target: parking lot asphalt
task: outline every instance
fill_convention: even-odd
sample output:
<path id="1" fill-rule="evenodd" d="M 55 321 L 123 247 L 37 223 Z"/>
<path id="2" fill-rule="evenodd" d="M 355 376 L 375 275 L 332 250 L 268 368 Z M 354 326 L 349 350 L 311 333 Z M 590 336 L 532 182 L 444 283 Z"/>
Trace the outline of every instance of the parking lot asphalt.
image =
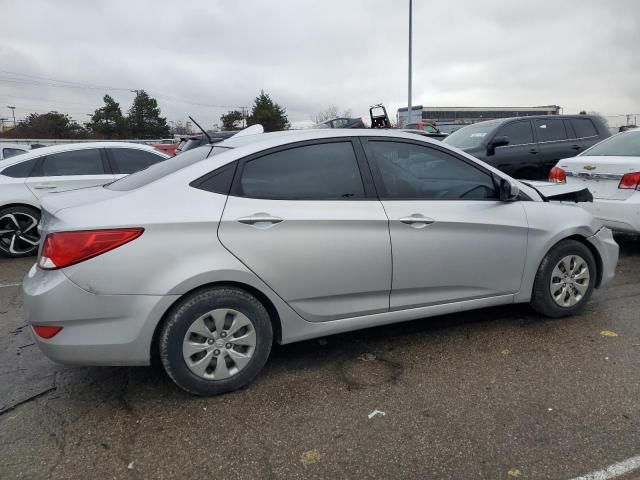
<path id="1" fill-rule="evenodd" d="M 620 236 L 621 256 L 615 282 L 597 293 L 581 316 L 556 320 L 542 319 L 526 306 L 499 307 L 387 326 L 275 348 L 264 372 L 245 390 L 213 398 L 198 398 L 179 391 L 158 368 L 84 368 L 55 365 L 40 353 L 23 321 L 20 281 L 34 260 L 0 260 L 0 479 L 173 478 L 325 478 L 570 479 L 640 454 L 640 237 Z"/>

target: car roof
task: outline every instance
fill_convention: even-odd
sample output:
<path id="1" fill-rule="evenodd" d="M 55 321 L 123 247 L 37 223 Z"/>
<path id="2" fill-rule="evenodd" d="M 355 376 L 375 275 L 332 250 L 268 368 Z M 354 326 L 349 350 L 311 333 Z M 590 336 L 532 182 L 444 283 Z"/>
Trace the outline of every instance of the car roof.
<path id="1" fill-rule="evenodd" d="M 30 150 L 30 145 L 26 144 L 22 144 L 6 142 L 0 142 L 0 148 L 13 148 L 17 149 L 26 150 L 26 151 Z"/>
<path id="2" fill-rule="evenodd" d="M 411 139 L 415 140 L 416 134 L 407 133 L 397 129 L 307 129 L 303 130 L 294 130 L 256 134 L 230 138 L 214 145 L 215 147 L 238 148 L 250 145 L 260 147 L 260 149 L 292 143 L 318 139 L 333 138 L 376 137 L 401 138 Z M 422 135 L 423 140 L 432 142 L 437 145 L 439 143 Z"/>
<path id="3" fill-rule="evenodd" d="M 124 148 L 122 147 L 144 150 L 159 154 L 167 157 L 167 155 L 153 147 L 143 144 L 128 142 L 119 142 L 103 141 L 101 142 L 89 142 L 62 144 L 38 148 L 29 150 L 14 160 L 12 157 L 2 162 L 3 167 L 19 163 L 50 154 L 94 148 L 104 148 L 108 147 L 115 148 Z"/>

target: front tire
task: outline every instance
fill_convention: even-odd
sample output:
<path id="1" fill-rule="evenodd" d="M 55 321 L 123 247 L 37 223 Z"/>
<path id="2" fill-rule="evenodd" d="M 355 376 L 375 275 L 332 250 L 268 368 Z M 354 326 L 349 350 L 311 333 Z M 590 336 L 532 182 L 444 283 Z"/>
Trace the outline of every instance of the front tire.
<path id="1" fill-rule="evenodd" d="M 246 291 L 231 287 L 214 287 L 198 290 L 182 299 L 171 311 L 162 329 L 159 341 L 160 358 L 167 374 L 179 387 L 193 394 L 207 396 L 229 392 L 246 386 L 259 374 L 268 359 L 273 339 L 273 331 L 269 315 L 263 304 Z"/>
<path id="2" fill-rule="evenodd" d="M 35 255 L 38 251 L 40 241 L 40 237 L 37 230 L 37 226 L 40 220 L 40 212 L 36 209 L 30 207 L 20 206 L 10 206 L 0 210 L 0 256 L 11 258 L 25 257 Z"/>
<path id="3" fill-rule="evenodd" d="M 540 264 L 534 283 L 531 305 L 537 312 L 548 317 L 556 318 L 572 315 L 582 310 L 591 296 L 597 279 L 596 263 L 590 250 L 583 244 L 574 240 L 564 240 L 552 247 Z"/>

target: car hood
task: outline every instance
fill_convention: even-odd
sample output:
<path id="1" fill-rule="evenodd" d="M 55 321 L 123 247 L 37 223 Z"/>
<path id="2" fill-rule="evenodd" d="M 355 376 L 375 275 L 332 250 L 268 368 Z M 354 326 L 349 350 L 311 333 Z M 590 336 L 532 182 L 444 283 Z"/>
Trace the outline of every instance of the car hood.
<path id="1" fill-rule="evenodd" d="M 543 196 L 543 200 L 582 202 L 593 202 L 593 197 L 590 191 L 583 186 L 570 184 L 538 181 L 524 181 L 520 180 L 520 182 L 533 188 L 541 195 Z"/>

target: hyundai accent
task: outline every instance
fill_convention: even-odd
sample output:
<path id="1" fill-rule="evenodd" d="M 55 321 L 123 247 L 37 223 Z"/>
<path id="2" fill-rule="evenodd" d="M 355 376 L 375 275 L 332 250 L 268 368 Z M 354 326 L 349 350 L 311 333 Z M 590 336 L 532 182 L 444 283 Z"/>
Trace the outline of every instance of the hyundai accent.
<path id="1" fill-rule="evenodd" d="M 46 196 L 42 201 L 42 241 L 37 262 L 24 280 L 25 312 L 41 351 L 57 362 L 84 365 L 147 365 L 157 354 L 170 378 L 184 390 L 203 396 L 232 391 L 250 383 L 265 365 L 274 342 L 284 344 L 379 325 L 492 306 L 528 302 L 541 314 L 554 318 L 573 314 L 582 309 L 594 290 L 612 280 L 619 252 L 610 231 L 583 208 L 548 201 L 541 186 L 533 189 L 457 149 L 426 138 L 390 130 L 357 131 L 330 129 L 237 136 L 218 144 L 197 148 L 105 186 Z"/>

